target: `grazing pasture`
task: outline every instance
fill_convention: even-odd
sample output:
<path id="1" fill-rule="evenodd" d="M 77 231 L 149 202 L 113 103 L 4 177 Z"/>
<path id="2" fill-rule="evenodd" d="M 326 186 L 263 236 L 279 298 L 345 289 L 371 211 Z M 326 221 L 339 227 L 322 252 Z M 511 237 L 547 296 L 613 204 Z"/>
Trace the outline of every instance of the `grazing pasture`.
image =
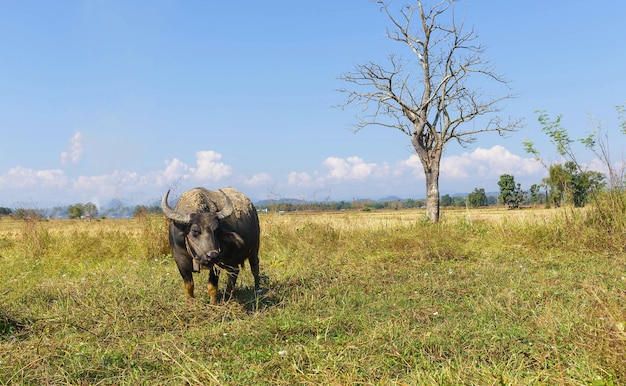
<path id="1" fill-rule="evenodd" d="M 43 384 L 138 385 L 183 384 L 198 385 L 391 384 L 402 385 L 432 384 L 515 385 L 523 384 L 626 385 L 626 234 L 623 227 L 596 223 L 590 209 L 528 209 L 513 211 L 489 209 L 443 211 L 440 224 L 430 224 L 421 210 L 359 212 L 260 214 L 262 295 L 255 295 L 249 267 L 241 271 L 234 301 L 210 305 L 206 288 L 207 272 L 196 275 L 196 300 L 187 301 L 167 240 L 167 221 L 162 217 L 145 217 L 129 220 L 66 220 L 30 221 L 0 220 L 0 384 Z"/>

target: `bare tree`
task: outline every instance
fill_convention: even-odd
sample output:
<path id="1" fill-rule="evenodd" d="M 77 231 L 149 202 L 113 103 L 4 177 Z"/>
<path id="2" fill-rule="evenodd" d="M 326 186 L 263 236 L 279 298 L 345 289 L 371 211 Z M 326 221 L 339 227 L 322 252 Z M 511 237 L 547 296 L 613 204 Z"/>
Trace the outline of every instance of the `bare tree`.
<path id="1" fill-rule="evenodd" d="M 454 0 L 440 0 L 427 10 L 422 1 L 416 0 L 416 6 L 404 6 L 396 16 L 389 10 L 389 6 L 384 0 L 374 0 L 392 22 L 393 30 L 387 30 L 387 37 L 409 49 L 418 61 L 405 60 L 391 53 L 386 67 L 373 62 L 354 66 L 355 70 L 342 75 L 340 79 L 353 84 L 357 90 L 338 90 L 347 94 L 347 100 L 343 106 L 356 105 L 363 107 L 355 131 L 371 125 L 376 125 L 397 129 L 411 138 L 411 143 L 420 159 L 425 173 L 427 202 L 427 215 L 431 222 L 439 222 L 439 178 L 441 157 L 447 143 L 454 139 L 463 147 L 476 141 L 476 133 L 496 131 L 501 135 L 521 128 L 521 120 L 509 118 L 506 123 L 495 113 L 500 111 L 500 102 L 515 96 L 510 94 L 501 97 L 485 96 L 478 85 L 482 78 L 508 86 L 506 81 L 495 73 L 491 64 L 483 59 L 484 47 L 474 44 L 477 36 L 473 29 L 465 32 L 463 23 L 457 23 L 454 17 Z M 463 124 L 483 115 L 489 116 L 484 126 L 464 128 Z M 414 23 L 414 16 L 419 19 Z"/>

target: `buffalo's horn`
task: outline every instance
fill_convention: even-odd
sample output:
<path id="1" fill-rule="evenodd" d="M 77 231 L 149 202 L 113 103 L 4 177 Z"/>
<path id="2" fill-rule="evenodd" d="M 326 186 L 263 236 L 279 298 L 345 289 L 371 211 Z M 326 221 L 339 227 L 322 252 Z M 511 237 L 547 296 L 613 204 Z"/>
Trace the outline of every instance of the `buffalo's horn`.
<path id="1" fill-rule="evenodd" d="M 175 222 L 187 225 L 191 224 L 191 216 L 188 214 L 184 214 L 176 211 L 171 208 L 168 204 L 168 196 L 170 191 L 168 190 L 164 196 L 161 203 L 161 207 L 165 215 L 170 219 Z"/>
<path id="2" fill-rule="evenodd" d="M 226 218 L 231 215 L 234 209 L 232 202 L 226 194 L 220 189 L 219 192 L 221 192 L 224 198 L 226 203 L 224 207 L 219 211 L 217 212 L 217 216 L 220 220 Z"/>

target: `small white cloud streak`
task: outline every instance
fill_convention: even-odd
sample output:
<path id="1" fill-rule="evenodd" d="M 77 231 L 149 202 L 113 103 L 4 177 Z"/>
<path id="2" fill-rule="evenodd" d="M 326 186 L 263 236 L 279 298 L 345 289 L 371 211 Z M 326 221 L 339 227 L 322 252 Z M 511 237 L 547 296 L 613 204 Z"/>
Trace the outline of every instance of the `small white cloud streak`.
<path id="1" fill-rule="evenodd" d="M 253 187 L 263 186 L 269 184 L 272 180 L 271 176 L 269 174 L 265 173 L 254 174 L 251 178 L 248 179 L 244 178 L 243 183 L 248 186 Z"/>
<path id="2" fill-rule="evenodd" d="M 313 179 L 308 173 L 304 172 L 290 172 L 287 178 L 288 185 L 295 186 L 304 187 L 313 185 Z"/>
<path id="3" fill-rule="evenodd" d="M 132 172 L 121 171 L 115 170 L 114 173 L 95 176 L 80 176 L 70 182 L 72 191 L 81 192 L 82 197 L 89 195 L 94 197 L 109 198 L 115 197 L 120 187 L 124 187 L 132 190 L 140 186 L 142 181 L 138 173 Z"/>
<path id="4" fill-rule="evenodd" d="M 81 156 L 83 152 L 83 145 L 82 143 L 83 137 L 81 132 L 76 132 L 70 140 L 70 148 L 69 152 L 65 151 L 61 153 L 61 161 L 64 166 L 70 161 L 73 163 L 77 163 Z"/>
<path id="5" fill-rule="evenodd" d="M 72 180 L 72 188 L 74 189 L 90 191 L 107 190 L 109 189 L 102 187 L 111 187 L 111 189 L 115 189 L 119 185 L 133 183 L 137 181 L 138 173 L 115 171 L 111 174 L 109 174 L 94 176 L 80 176 L 77 178 Z"/>

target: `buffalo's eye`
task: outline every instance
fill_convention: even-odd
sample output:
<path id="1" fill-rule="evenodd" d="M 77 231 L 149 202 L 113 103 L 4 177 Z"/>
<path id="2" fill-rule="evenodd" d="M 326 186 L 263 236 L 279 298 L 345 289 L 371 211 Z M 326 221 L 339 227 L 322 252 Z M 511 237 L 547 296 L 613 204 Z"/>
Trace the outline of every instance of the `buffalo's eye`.
<path id="1" fill-rule="evenodd" d="M 196 229 L 192 229 L 194 230 L 191 230 L 192 236 L 196 237 L 200 235 L 201 234 L 200 230 Z"/>

